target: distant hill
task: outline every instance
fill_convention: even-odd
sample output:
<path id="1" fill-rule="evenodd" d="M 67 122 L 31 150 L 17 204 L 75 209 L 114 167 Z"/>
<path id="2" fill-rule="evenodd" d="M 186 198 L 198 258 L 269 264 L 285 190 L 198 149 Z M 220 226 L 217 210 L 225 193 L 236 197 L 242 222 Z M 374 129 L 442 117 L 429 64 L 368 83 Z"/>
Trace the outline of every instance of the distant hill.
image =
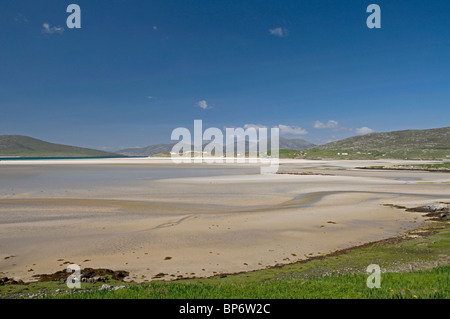
<path id="1" fill-rule="evenodd" d="M 151 145 L 146 147 L 138 148 L 130 148 L 117 151 L 117 153 L 129 156 L 150 156 L 162 153 L 169 153 L 173 147 L 177 143 L 173 143 L 169 144 L 159 144 Z M 282 149 L 296 150 L 303 149 L 310 147 L 315 146 L 315 145 L 311 143 L 300 138 L 289 139 L 281 137 L 279 139 L 279 148 Z M 248 148 L 248 141 L 245 146 Z M 204 146 L 210 143 L 205 143 Z M 225 147 L 223 151 L 225 154 Z M 270 142 L 268 146 L 270 148 Z"/>
<path id="2" fill-rule="evenodd" d="M 365 135 L 352 137 L 311 148 L 305 151 L 307 158 L 313 158 L 317 157 L 322 158 L 382 158 L 409 159 L 443 159 L 450 158 L 450 127 L 421 130 L 407 130 L 379 133 L 373 133 Z"/>
<path id="3" fill-rule="evenodd" d="M 119 156 L 117 154 L 79 147 L 56 144 L 25 136 L 19 135 L 0 135 L 0 156 L 5 157 L 84 157 L 98 157 Z"/>
<path id="4" fill-rule="evenodd" d="M 301 149 L 309 148 L 315 146 L 315 144 L 309 142 L 303 139 L 299 138 L 295 138 L 289 139 L 281 137 L 280 138 L 280 143 L 279 148 L 282 149 L 296 150 Z"/>

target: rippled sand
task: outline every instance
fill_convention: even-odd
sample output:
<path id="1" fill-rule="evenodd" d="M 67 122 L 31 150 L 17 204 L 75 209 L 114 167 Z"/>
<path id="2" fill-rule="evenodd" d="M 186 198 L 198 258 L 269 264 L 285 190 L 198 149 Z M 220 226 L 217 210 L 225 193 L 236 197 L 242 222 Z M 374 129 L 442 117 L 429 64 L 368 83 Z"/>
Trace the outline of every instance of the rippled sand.
<path id="1" fill-rule="evenodd" d="M 162 278 L 168 279 L 245 271 L 291 262 L 392 236 L 418 226 L 425 220 L 421 214 L 408 212 L 383 205 L 390 204 L 413 206 L 450 200 L 450 173 L 358 170 L 354 167 L 384 164 L 376 161 L 317 161 L 283 160 L 279 172 L 305 172 L 324 175 L 260 175 L 258 167 L 246 166 L 235 167 L 192 165 L 177 166 L 164 160 L 141 160 L 123 162 L 115 160 L 53 162 L 0 164 L 0 275 L 31 281 L 35 274 L 50 273 L 64 269 L 67 263 L 76 263 L 82 267 L 105 268 L 130 271 L 130 279 L 138 281 L 150 280 L 158 274 L 165 274 Z"/>

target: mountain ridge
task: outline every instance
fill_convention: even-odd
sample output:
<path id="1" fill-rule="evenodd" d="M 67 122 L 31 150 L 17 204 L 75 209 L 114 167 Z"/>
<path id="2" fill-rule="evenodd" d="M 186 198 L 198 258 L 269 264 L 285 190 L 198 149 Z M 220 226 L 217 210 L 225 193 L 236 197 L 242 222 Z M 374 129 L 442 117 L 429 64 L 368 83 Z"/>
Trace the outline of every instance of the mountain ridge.
<path id="1" fill-rule="evenodd" d="M 27 136 L 21 135 L 0 135 L 0 156 L 5 157 L 107 157 L 120 156 L 120 155 L 113 153 L 92 149 L 74 146 L 52 143 Z"/>
<path id="2" fill-rule="evenodd" d="M 357 158 L 378 157 L 402 159 L 442 159 L 450 157 L 450 127 L 444 127 L 440 128 L 415 130 L 404 130 L 376 133 L 372 133 L 365 135 L 355 136 L 321 145 L 310 148 L 306 151 L 304 156 L 308 158 L 314 157 L 331 158 Z"/>
<path id="3" fill-rule="evenodd" d="M 448 127 L 419 130 L 404 130 L 375 133 L 359 136 L 354 136 L 344 139 L 317 146 L 300 138 L 290 139 L 280 137 L 279 150 L 290 150 L 282 153 L 287 157 L 308 158 L 370 159 L 379 158 L 408 159 L 450 159 L 450 126 Z M 149 156 L 170 152 L 176 143 L 166 144 L 156 144 L 141 148 L 131 148 L 118 151 L 114 153 L 74 146 L 52 143 L 21 135 L 0 135 L 0 157 L 106 157 L 129 156 Z M 248 141 L 245 146 L 248 148 Z"/>

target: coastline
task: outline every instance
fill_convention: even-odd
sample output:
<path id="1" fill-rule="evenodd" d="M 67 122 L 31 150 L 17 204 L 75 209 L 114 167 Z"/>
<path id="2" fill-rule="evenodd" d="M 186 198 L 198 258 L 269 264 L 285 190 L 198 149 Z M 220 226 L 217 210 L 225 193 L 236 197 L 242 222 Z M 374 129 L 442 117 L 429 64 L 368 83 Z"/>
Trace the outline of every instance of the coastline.
<path id="1" fill-rule="evenodd" d="M 65 269 L 68 262 L 78 264 L 83 268 L 103 268 L 130 272 L 129 280 L 144 282 L 158 279 L 168 280 L 193 277 L 207 277 L 219 274 L 246 272 L 295 262 L 399 235 L 417 227 L 425 222 L 425 218 L 418 214 L 407 213 L 383 204 L 404 205 L 410 207 L 448 199 L 447 186 L 439 184 L 440 176 L 425 173 L 417 180 L 405 181 L 403 175 L 378 176 L 350 168 L 336 169 L 339 165 L 350 165 L 346 163 L 283 161 L 281 169 L 291 170 L 293 164 L 299 170 L 324 172 L 328 175 L 240 175 L 173 178 L 114 185 L 104 189 L 84 190 L 72 189 L 67 193 L 62 192 L 50 197 L 48 192 L 22 193 L 0 197 L 0 214 L 3 218 L 2 233 L 1 275 L 27 281 L 34 280 L 36 274 L 48 274 Z M 424 180 L 437 182 L 429 185 L 418 184 Z"/>

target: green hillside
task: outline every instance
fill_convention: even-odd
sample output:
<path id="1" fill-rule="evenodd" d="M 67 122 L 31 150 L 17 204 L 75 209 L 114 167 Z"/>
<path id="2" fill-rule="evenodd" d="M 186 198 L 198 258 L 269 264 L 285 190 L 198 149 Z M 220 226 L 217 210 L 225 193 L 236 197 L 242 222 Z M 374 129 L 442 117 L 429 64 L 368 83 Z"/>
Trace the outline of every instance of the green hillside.
<path id="1" fill-rule="evenodd" d="M 356 136 L 322 145 L 305 150 L 302 153 L 304 158 L 324 158 L 357 159 L 389 158 L 402 159 L 450 159 L 450 127 L 421 130 L 408 130 L 380 133 L 374 133 L 361 136 Z"/>
<path id="2" fill-rule="evenodd" d="M 117 154 L 105 152 L 97 150 L 51 143 L 46 142 L 41 140 L 25 136 L 17 135 L 0 135 L 0 156 L 3 157 L 100 157 L 117 156 Z"/>

